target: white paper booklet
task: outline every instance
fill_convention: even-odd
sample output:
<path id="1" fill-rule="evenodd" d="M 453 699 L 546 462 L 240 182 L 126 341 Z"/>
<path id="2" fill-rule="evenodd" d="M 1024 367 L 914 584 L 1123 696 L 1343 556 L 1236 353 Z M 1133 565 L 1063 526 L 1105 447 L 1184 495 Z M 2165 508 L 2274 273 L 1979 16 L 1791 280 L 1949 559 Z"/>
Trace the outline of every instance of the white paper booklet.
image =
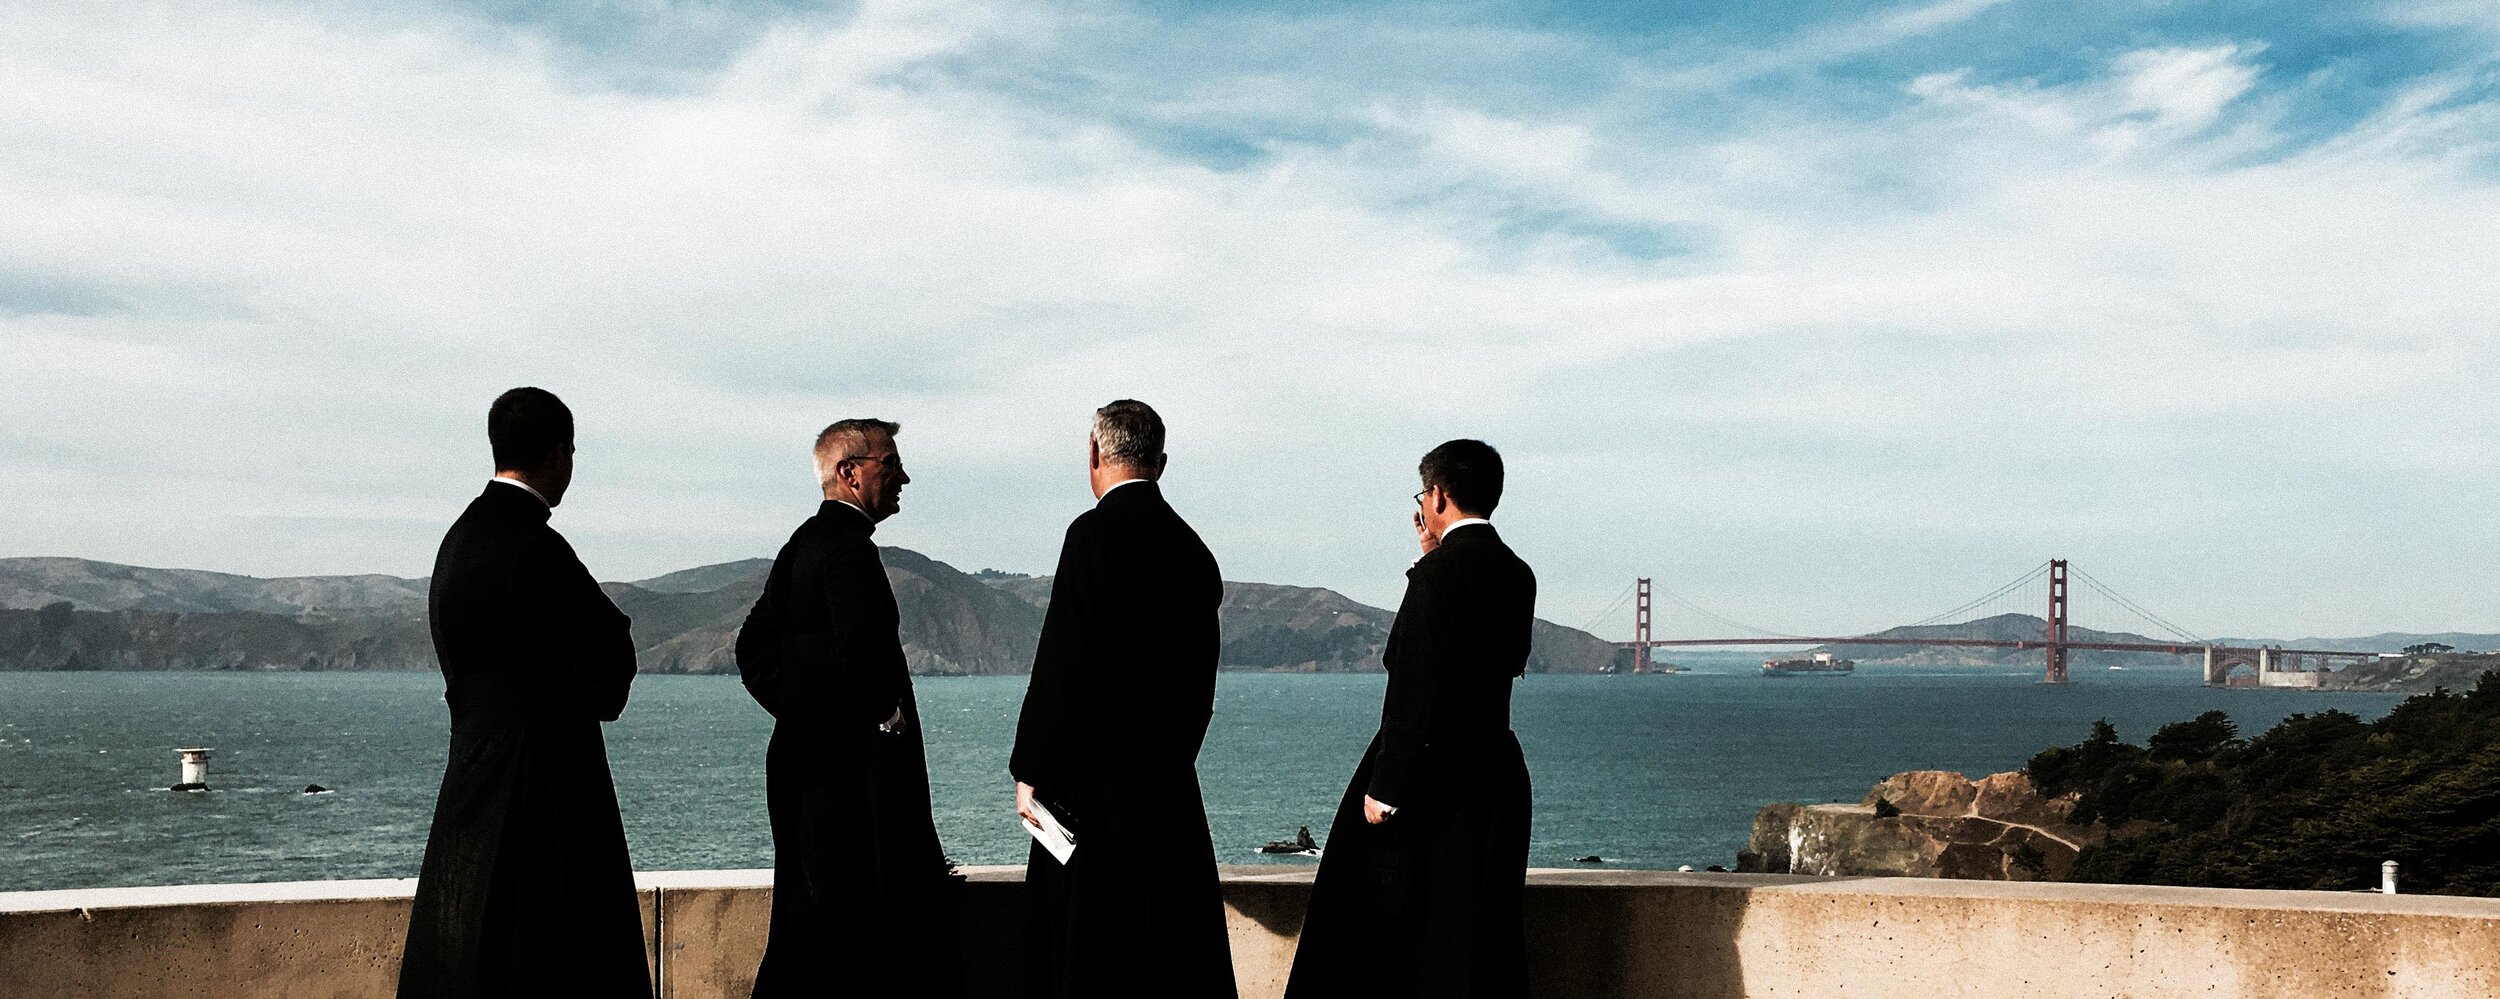
<path id="1" fill-rule="evenodd" d="M 1057 817 L 1037 799 L 1031 803 L 1031 810 L 1039 822 L 1023 819 L 1021 823 L 1030 836 L 1039 843 L 1062 865 L 1068 863 L 1076 847 L 1075 838 L 1060 822 Z"/>

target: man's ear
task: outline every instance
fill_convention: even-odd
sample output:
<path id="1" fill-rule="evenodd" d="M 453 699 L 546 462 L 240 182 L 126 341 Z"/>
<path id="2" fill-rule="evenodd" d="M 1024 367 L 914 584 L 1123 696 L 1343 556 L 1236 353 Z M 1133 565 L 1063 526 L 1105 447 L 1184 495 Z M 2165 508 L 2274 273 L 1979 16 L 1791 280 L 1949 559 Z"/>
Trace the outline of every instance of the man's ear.
<path id="1" fill-rule="evenodd" d="M 1155 456 L 1152 472 L 1153 476 L 1159 478 L 1163 473 L 1168 465 L 1168 453 L 1160 453 Z"/>
<path id="2" fill-rule="evenodd" d="M 1089 437 L 1088 450 L 1088 464 L 1089 470 L 1098 469 L 1102 463 L 1101 454 L 1098 440 Z"/>

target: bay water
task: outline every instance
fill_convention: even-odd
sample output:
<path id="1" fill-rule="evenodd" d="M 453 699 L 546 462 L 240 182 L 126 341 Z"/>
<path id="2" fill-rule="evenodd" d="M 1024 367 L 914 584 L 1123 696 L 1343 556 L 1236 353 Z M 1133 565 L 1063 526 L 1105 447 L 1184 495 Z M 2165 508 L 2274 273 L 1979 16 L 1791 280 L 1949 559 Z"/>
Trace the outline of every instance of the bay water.
<path id="1" fill-rule="evenodd" d="M 433 673 L 0 673 L 0 890 L 413 876 L 417 871 L 447 748 L 448 715 Z M 2401 699 L 2394 695 L 2207 689 L 2193 670 L 2079 671 L 2066 687 L 2040 685 L 2037 670 L 1864 666 L 1854 676 L 1763 678 L 1745 656 L 1699 657 L 1697 672 L 1673 675 L 1529 676 L 1518 683 L 1513 715 L 1536 788 L 1530 864 L 1563 867 L 1594 854 L 1611 867 L 1731 866 L 1759 806 L 1773 801 L 1856 801 L 1881 777 L 1918 768 L 1981 774 L 2019 767 L 2042 747 L 2081 741 L 2093 719 L 2108 718 L 2133 742 L 2165 723 L 2221 708 L 2249 735 L 2293 713 L 2339 709 L 2374 719 Z M 635 866 L 644 870 L 770 867 L 762 766 L 771 722 L 732 676 L 643 676 L 606 739 Z M 1376 723 L 1384 676 L 1224 673 L 1199 769 L 1220 863 L 1312 863 L 1257 854 L 1256 847 L 1308 825 L 1319 838 Z M 918 678 L 939 831 L 951 855 L 965 864 L 1023 863 L 1028 843 L 1014 817 L 1007 763 L 1025 678 Z M 207 793 L 173 792 L 181 746 L 214 746 Z"/>

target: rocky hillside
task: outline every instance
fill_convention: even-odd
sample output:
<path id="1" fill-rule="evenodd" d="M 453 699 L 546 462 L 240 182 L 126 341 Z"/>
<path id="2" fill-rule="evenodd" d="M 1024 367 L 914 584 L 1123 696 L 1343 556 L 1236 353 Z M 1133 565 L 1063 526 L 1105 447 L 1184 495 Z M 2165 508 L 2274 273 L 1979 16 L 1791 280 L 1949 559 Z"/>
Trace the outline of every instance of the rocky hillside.
<path id="1" fill-rule="evenodd" d="M 2485 673 L 2500 669 L 2500 653 L 2441 653 L 2362 662 L 2321 676 L 2319 690 L 2424 693 L 2443 687 L 2453 690 L 2474 689 Z"/>
<path id="2" fill-rule="evenodd" d="M 2500 650 L 2500 634 L 2448 632 L 2444 633 L 2390 633 L 2350 638 L 2311 637 L 2292 639 L 2260 639 L 2216 638 L 2214 644 L 2242 647 L 2267 646 L 2327 651 L 2372 652 L 2398 652 L 2408 647 L 2433 643 L 2464 652 Z"/>
<path id="3" fill-rule="evenodd" d="M 2479 673 L 2474 686 L 2414 695 L 2374 722 L 2339 710 L 2294 714 L 2262 733 L 2244 738 L 2228 713 L 2216 710 L 2158 727 L 2139 745 L 2124 741 L 2106 719 L 2093 724 L 2083 742 L 2043 750 L 2022 770 L 1971 781 L 1950 772 L 1912 772 L 1886 779 L 1854 805 L 1770 805 L 1758 812 L 1740 870 L 1834 875 L 1935 877 L 2326 891 L 2367 890 L 2378 883 L 2382 861 L 2397 861 L 2408 893 L 2500 896 L 2500 673 Z"/>
<path id="4" fill-rule="evenodd" d="M 268 579 L 188 570 L 144 568 L 74 559 L 0 559 L 0 670 L 409 670 L 434 668 L 425 615 L 426 580 L 377 575 Z M 985 571 L 975 576 L 903 548 L 880 549 L 901 613 L 906 656 L 915 673 L 945 675 L 1011 674 L 1027 670 L 1048 600 L 1050 578 Z M 1376 670 L 1393 612 L 1361 604 L 1327 589 L 1229 582 L 1220 612 L 1226 668 L 1301 671 Z M 769 560 L 750 559 L 684 570 L 646 580 L 602 584 L 609 596 L 632 618 L 641 670 L 656 673 L 734 673 L 733 641 L 770 568 Z M 1583 632 L 1539 621 L 1530 669 L 1541 672 L 1594 672 L 1618 654 L 1614 646 Z"/>
<path id="5" fill-rule="evenodd" d="M 191 612 L 132 609 L 78 611 L 70 601 L 56 601 L 38 609 L 0 609 L 0 670 L 355 670 L 432 668 L 432 647 L 423 616 L 423 606 L 292 616 L 249 611 Z"/>
<path id="6" fill-rule="evenodd" d="M 1329 589 L 1227 581 L 1218 614 L 1223 644 L 1220 661 L 1225 669 L 1291 672 L 1355 672 L 1381 670 L 1381 655 L 1395 612 L 1363 604 Z M 1586 632 L 1539 619 L 1535 621 L 1528 672 L 1592 673 L 1628 654 Z M 1051 578 L 984 571 L 980 581 L 1046 609 Z"/>
<path id="7" fill-rule="evenodd" d="M 0 559 L 0 670 L 416 670 L 435 668 L 425 613 L 426 580 L 376 575 L 271 579 L 184 570 L 154 569 L 72 559 Z M 1021 672 L 1038 633 L 1040 612 L 918 553 L 888 547 L 881 552 L 902 609 L 906 654 L 916 672 L 944 674 Z M 691 569 L 633 583 L 605 583 L 602 588 L 631 618 L 643 672 L 710 673 L 735 671 L 730 649 L 737 630 L 761 590 L 769 560 L 753 559 Z"/>
<path id="8" fill-rule="evenodd" d="M 1932 646 L 1853 645 L 1843 643 L 1823 649 L 1857 661 L 1910 665 L 2038 665 L 2043 653 L 2037 649 L 2008 649 Z M 1933 638 L 2038 641 L 2046 634 L 2046 620 L 2029 614 L 2004 614 L 1957 624 L 1899 627 L 1864 636 L 1890 638 Z M 2112 665 L 2138 667 L 2197 665 L 2187 657 L 2153 653 L 2076 650 L 2071 665 L 2080 670 Z M 2130 633 L 2107 632 L 2070 625 L 2069 640 L 2087 642 L 2152 643 L 2158 640 Z"/>
<path id="9" fill-rule="evenodd" d="M 1837 876 L 1890 876 L 2028 881 L 2065 879 L 2082 849 L 2107 838 L 2101 827 L 2074 822 L 2077 795 L 2044 796 L 2023 772 L 1997 773 L 1976 781 L 1950 771 L 1917 771 L 1886 778 L 1856 804 L 1772 804 L 1758 812 L 1748 845 L 1738 858 L 1739 871 Z"/>
<path id="10" fill-rule="evenodd" d="M 83 610 L 134 610 L 176 613 L 239 612 L 285 615 L 375 609 L 425 598 L 427 580 L 375 575 L 261 578 L 193 570 L 146 568 L 71 558 L 0 558 L 0 608 L 31 610 L 64 600 Z"/>

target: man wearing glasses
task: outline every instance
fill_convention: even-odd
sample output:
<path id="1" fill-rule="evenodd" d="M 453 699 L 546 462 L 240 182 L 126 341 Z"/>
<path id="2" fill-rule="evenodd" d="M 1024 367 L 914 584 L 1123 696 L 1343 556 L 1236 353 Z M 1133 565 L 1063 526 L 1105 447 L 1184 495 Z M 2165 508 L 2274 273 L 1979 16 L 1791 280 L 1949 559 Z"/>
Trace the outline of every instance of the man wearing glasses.
<path id="1" fill-rule="evenodd" d="M 1478 440 L 1452 440 L 1424 455 L 1412 524 L 1422 554 L 1407 572 L 1408 585 L 1382 656 L 1389 675 L 1379 727 L 1341 802 L 1315 883 L 1286 992 L 1287 999 L 1383 995 L 1522 999 L 1527 993 L 1521 908 L 1531 809 L 1529 776 L 1509 719 L 1512 683 L 1523 671 L 1529 654 L 1536 586 L 1531 568 L 1511 551 L 1489 521 L 1503 488 L 1503 465 L 1497 451 Z"/>
<path id="2" fill-rule="evenodd" d="M 964 985 L 958 943 L 960 877 L 953 872 L 935 832 L 919 719 L 900 640 L 898 607 L 871 535 L 876 525 L 899 511 L 901 488 L 911 481 L 894 442 L 899 425 L 875 419 L 848 419 L 827 426 L 815 439 L 814 464 L 824 502 L 779 551 L 761 596 L 742 627 L 735 650 L 743 683 L 776 721 L 767 752 L 767 802 L 775 851 L 775 889 L 766 950 L 756 977 L 754 996 L 814 995 L 838 988 L 855 995 L 961 996 Z"/>

